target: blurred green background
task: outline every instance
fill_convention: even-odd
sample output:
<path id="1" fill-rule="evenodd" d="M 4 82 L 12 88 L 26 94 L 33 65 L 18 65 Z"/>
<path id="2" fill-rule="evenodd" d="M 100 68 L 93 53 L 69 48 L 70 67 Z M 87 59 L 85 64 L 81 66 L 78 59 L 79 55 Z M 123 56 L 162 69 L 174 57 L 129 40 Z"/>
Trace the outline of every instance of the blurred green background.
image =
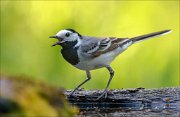
<path id="1" fill-rule="evenodd" d="M 174 31 L 167 35 L 135 44 L 122 54 L 118 56 L 111 66 L 114 68 L 115 74 L 114 78 L 111 83 L 110 88 L 134 88 L 138 87 L 153 88 L 176 86 L 179 86 L 179 1 L 100 1 L 97 2 L 93 1 L 14 1 L 1 1 L 1 54 L 0 58 L 1 66 L 1 74 L 16 75 L 27 75 L 47 82 L 53 85 L 64 87 L 67 89 L 72 89 L 85 79 L 85 72 L 77 69 L 70 65 L 64 60 L 59 52 L 61 47 L 57 46 L 52 48 L 51 46 L 57 40 L 49 39 L 48 37 L 55 34 L 61 29 L 72 28 L 82 34 L 96 36 L 104 36 L 131 37 L 166 29 L 171 29 Z M 90 72 L 92 73 L 92 80 L 83 86 L 86 89 L 104 89 L 109 78 L 109 72 L 104 68 Z"/>

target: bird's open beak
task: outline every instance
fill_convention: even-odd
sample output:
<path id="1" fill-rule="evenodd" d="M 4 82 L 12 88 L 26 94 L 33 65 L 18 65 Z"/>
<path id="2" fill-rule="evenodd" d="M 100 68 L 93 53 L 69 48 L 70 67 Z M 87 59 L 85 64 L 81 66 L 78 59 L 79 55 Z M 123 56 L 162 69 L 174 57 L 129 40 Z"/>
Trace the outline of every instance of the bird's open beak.
<path id="1" fill-rule="evenodd" d="M 57 42 L 50 47 L 52 47 L 58 45 L 60 45 L 62 43 L 59 41 Z"/>
<path id="2" fill-rule="evenodd" d="M 56 38 L 57 40 L 57 36 L 51 36 L 48 38 Z"/>
<path id="3" fill-rule="evenodd" d="M 52 47 L 58 45 L 59 45 L 64 42 L 64 41 L 56 36 L 51 36 L 48 38 L 54 38 L 59 40 L 59 41 L 52 45 Z"/>

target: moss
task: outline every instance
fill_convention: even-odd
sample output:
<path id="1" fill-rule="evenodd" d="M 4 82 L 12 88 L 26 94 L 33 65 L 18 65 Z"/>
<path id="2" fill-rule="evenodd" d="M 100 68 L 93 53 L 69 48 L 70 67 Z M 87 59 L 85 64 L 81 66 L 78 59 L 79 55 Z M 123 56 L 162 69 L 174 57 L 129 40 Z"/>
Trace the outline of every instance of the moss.
<path id="1" fill-rule="evenodd" d="M 0 80 L 0 84 L 1 90 L 0 95 L 1 99 L 4 99 L 9 101 L 9 103 L 12 102 L 17 106 L 10 106 L 10 110 L 16 110 L 17 108 L 18 107 L 20 111 L 15 111 L 17 112 L 16 114 L 28 116 L 47 116 L 60 117 L 58 116 L 65 117 L 70 117 L 75 115 L 78 111 L 78 109 L 74 107 L 71 107 L 65 99 L 65 97 L 62 90 L 61 89 L 56 87 L 50 86 L 45 83 L 38 81 L 31 80 L 30 78 L 24 77 L 11 77 L 1 76 Z M 2 114 L 10 114 L 11 112 L 12 111 L 7 111 Z"/>
<path id="2" fill-rule="evenodd" d="M 16 105 L 18 104 L 10 100 L 3 98 L 0 97 L 0 115 L 2 115 L 4 117 L 5 115 L 9 117 L 14 117 L 12 116 L 17 115 L 23 117 L 25 116 L 23 112 L 22 111 L 21 107 L 18 105 Z"/>

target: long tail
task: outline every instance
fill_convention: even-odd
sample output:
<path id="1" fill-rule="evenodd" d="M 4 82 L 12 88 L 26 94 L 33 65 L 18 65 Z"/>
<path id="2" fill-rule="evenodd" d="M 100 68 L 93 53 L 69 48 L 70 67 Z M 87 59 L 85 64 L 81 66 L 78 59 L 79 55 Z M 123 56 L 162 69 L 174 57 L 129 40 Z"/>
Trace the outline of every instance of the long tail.
<path id="1" fill-rule="evenodd" d="M 160 36 L 168 33 L 172 31 L 170 30 L 162 30 L 164 31 L 160 31 L 152 33 L 139 36 L 131 38 L 129 39 L 133 41 L 133 43 L 134 43 L 144 40 L 154 37 Z"/>

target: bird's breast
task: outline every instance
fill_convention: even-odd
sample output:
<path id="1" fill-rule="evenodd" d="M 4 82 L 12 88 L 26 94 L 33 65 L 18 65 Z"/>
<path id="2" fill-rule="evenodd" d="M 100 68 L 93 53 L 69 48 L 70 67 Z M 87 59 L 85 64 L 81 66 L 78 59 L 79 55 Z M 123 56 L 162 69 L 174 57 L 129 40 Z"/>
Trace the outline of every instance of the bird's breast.
<path id="1" fill-rule="evenodd" d="M 61 51 L 63 58 L 71 64 L 74 65 L 78 64 L 79 60 L 79 58 L 77 52 L 78 47 L 74 47 L 76 48 L 62 49 Z"/>

